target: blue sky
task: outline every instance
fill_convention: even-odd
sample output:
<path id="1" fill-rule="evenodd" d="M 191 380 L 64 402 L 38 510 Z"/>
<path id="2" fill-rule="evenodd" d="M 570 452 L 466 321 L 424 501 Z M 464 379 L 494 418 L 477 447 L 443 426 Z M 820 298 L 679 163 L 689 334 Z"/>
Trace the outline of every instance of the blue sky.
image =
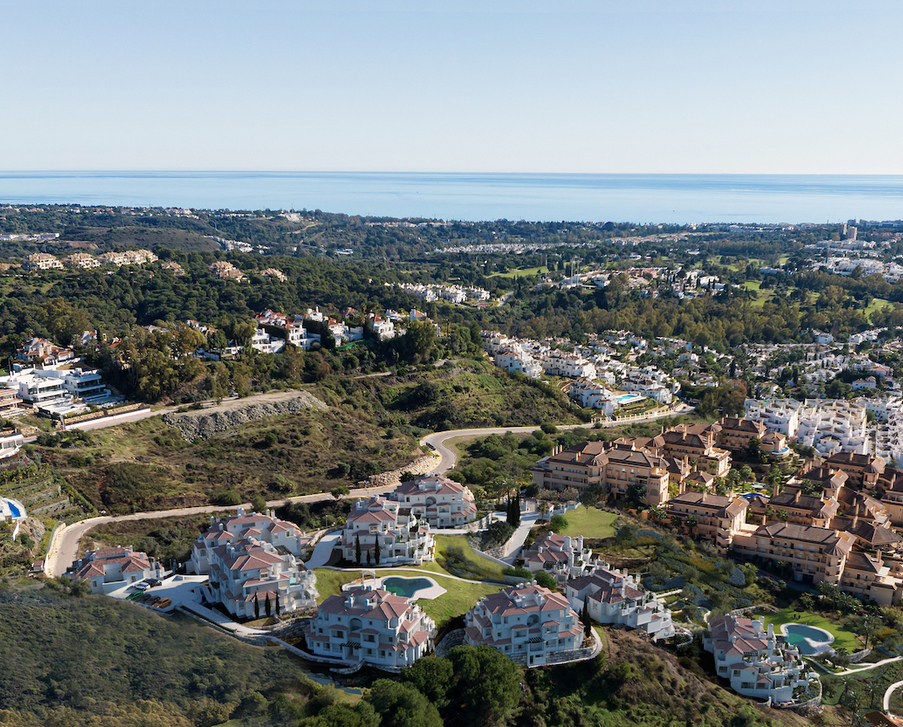
<path id="1" fill-rule="evenodd" d="M 39 2 L 1 0 L 3 34 L 0 51 L 5 109 L 0 114 L 0 170 L 105 169 L 663 173 L 903 173 L 903 93 L 899 30 L 903 25 L 903 2 L 877 0 L 868 2 L 628 0 L 492 1 L 295 0 L 252 3 L 223 0 Z"/>

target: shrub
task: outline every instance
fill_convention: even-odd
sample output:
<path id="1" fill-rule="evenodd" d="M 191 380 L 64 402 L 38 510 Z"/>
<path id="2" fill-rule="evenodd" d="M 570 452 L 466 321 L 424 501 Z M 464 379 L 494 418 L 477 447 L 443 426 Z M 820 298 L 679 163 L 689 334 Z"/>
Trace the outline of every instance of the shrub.
<path id="1" fill-rule="evenodd" d="M 569 523 L 567 519 L 563 516 L 559 514 L 551 516 L 550 522 L 550 526 L 553 531 L 560 532 L 564 530 L 568 527 Z"/>

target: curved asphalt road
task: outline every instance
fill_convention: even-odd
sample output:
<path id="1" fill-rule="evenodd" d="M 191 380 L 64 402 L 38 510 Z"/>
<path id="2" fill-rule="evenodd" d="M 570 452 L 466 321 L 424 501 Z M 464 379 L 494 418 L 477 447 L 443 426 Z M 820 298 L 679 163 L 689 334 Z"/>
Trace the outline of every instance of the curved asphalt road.
<path id="1" fill-rule="evenodd" d="M 68 526 L 61 526 L 54 535 L 45 559 L 45 573 L 51 577 L 61 575 L 77 560 L 79 543 L 83 535 L 95 527 L 104 523 L 134 520 L 153 519 L 221 512 L 234 511 L 237 506 L 202 506 L 196 507 L 138 513 L 121 516 L 104 516 L 87 519 Z M 440 458 L 434 472 L 441 474 L 453 468 L 456 462 L 456 453 L 446 445 L 451 440 L 468 437 L 487 436 L 491 434 L 519 433 L 526 434 L 537 430 L 537 426 L 477 428 L 453 430 L 429 434 L 419 442 L 425 449 L 433 451 Z M 267 502 L 268 507 L 280 507 L 289 502 L 313 502 L 333 499 L 330 493 L 320 493 Z M 350 496 L 369 496 L 394 490 L 394 485 L 353 490 Z M 686 412 L 693 409 L 688 407 L 680 410 L 630 422 L 639 423 Z M 593 427 L 592 423 L 557 426 L 559 430 Z M 242 507 L 249 508 L 250 504 L 246 503 Z"/>

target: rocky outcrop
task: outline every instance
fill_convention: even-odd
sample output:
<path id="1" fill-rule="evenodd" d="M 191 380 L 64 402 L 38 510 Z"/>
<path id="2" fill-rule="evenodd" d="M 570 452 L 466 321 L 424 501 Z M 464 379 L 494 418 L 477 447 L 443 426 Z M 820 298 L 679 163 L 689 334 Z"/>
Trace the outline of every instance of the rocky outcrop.
<path id="1" fill-rule="evenodd" d="M 433 453 L 429 453 L 418 458 L 413 462 L 405 466 L 389 472 L 380 473 L 372 476 L 365 480 L 356 483 L 355 487 L 360 488 L 366 488 L 392 486 L 400 485 L 402 473 L 408 472 L 414 475 L 423 475 L 434 472 L 439 460 L 438 454 Z"/>
<path id="2" fill-rule="evenodd" d="M 205 409 L 181 413 L 171 412 L 164 415 L 162 419 L 165 423 L 178 429 L 185 440 L 192 441 L 198 438 L 205 439 L 234 427 L 265 417 L 291 413 L 313 408 L 324 410 L 328 408 L 325 403 L 305 391 L 293 391 L 275 395 L 267 395 L 235 400 Z"/>

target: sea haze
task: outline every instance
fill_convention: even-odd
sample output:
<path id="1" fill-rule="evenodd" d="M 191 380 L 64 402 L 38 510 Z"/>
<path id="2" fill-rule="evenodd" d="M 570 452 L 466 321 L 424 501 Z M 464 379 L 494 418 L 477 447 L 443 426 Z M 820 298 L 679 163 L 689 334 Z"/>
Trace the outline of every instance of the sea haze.
<path id="1" fill-rule="evenodd" d="M 272 172 L 59 171 L 53 172 L 0 172 L 0 202 L 17 204 L 50 203 L 93 205 L 188 207 L 203 209 L 302 209 L 359 215 L 477 220 L 606 221 L 649 223 L 738 222 L 744 223 L 809 222 L 838 222 L 850 219 L 891 220 L 903 218 L 903 176 L 763 175 L 646 175 Z"/>

